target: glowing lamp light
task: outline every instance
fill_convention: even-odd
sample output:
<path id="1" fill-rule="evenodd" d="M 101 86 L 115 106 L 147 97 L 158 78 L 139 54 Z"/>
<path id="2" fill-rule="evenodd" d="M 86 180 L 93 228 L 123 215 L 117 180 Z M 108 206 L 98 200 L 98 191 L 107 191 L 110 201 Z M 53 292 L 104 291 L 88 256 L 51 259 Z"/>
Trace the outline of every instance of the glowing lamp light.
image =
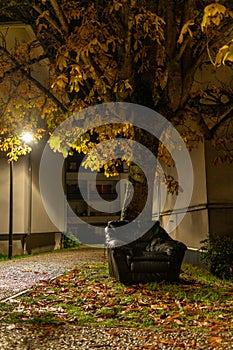
<path id="1" fill-rule="evenodd" d="M 33 141 L 33 134 L 29 132 L 27 132 L 23 134 L 21 138 L 22 141 L 28 144 Z"/>

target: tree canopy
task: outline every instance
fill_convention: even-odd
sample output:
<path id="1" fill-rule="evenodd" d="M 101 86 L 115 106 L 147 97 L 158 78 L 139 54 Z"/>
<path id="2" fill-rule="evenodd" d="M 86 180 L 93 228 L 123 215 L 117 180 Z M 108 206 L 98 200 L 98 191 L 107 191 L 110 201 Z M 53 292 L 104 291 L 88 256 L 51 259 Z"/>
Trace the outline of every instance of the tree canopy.
<path id="1" fill-rule="evenodd" d="M 86 107 L 106 102 L 124 101 L 138 103 L 156 110 L 173 123 L 179 131 L 190 149 L 204 139 L 208 139 L 219 152 L 216 162 L 228 161 L 232 163 L 232 121 L 233 101 L 232 94 L 233 72 L 232 68 L 233 56 L 233 30 L 232 21 L 233 15 L 231 1 L 222 0 L 221 4 L 203 0 L 160 1 L 112 0 L 77 1 L 67 0 L 2 0 L 0 6 L 0 18 L 6 29 L 15 21 L 31 26 L 35 35 L 28 41 L 16 42 L 10 50 L 7 45 L 8 29 L 1 30 L 0 51 L 0 80 L 1 92 L 0 96 L 1 112 L 0 130 L 1 136 L 0 149 L 6 152 L 10 160 L 16 160 L 18 156 L 28 150 L 19 138 L 23 129 L 32 129 L 36 138 L 40 138 L 45 132 L 51 133 L 63 120 Z M 117 127 L 107 126 L 95 130 L 96 142 L 122 134 L 132 138 L 136 135 L 133 128 L 117 125 Z M 34 64 L 46 64 L 49 68 L 47 82 L 42 82 L 33 75 Z M 72 146 L 78 151 L 86 153 L 93 145 L 90 138 L 88 134 Z M 64 138 L 52 140 L 50 145 L 54 150 L 62 151 Z M 161 145 L 157 156 L 169 161 L 166 150 Z"/>

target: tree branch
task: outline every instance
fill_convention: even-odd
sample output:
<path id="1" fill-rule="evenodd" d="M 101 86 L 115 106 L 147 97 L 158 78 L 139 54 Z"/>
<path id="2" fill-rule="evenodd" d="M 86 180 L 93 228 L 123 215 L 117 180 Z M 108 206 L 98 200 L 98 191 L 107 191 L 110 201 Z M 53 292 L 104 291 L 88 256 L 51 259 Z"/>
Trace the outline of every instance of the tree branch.
<path id="1" fill-rule="evenodd" d="M 22 69 L 29 65 L 31 65 L 35 63 L 37 63 L 43 60 L 44 59 L 48 58 L 47 55 L 43 54 L 44 55 L 40 55 L 38 58 L 34 58 L 29 61 L 23 63 L 23 64 L 15 66 L 8 70 L 9 71 L 4 72 L 3 76 L 0 79 L 0 83 L 2 83 L 7 76 L 11 75 L 11 74 L 16 72 L 20 69 L 22 68 Z M 0 50 L 2 48 L 1 46 Z"/>
<path id="2" fill-rule="evenodd" d="M 66 23 L 65 19 L 61 10 L 56 0 L 50 0 L 50 2 L 56 14 L 57 18 L 58 18 L 60 23 L 62 27 L 62 28 L 67 35 L 68 31 L 68 27 Z"/>
<path id="3" fill-rule="evenodd" d="M 233 111 L 233 104 L 222 114 L 221 119 L 210 131 L 211 138 L 213 138 L 218 129 L 219 129 L 224 122 L 231 118 L 232 118 L 231 112 Z"/>
<path id="4" fill-rule="evenodd" d="M 52 93 L 37 80 L 34 78 L 28 73 L 25 70 L 21 69 L 20 70 L 21 72 L 40 89 L 43 93 L 53 101 L 63 112 L 67 112 L 68 110 Z"/>
<path id="5" fill-rule="evenodd" d="M 63 35 L 63 32 L 62 31 L 53 19 L 49 16 L 45 14 L 44 17 L 52 27 L 62 35 Z M 40 8 L 39 6 L 35 5 L 33 5 L 32 8 L 41 15 L 43 14 L 43 12 Z"/>
<path id="6" fill-rule="evenodd" d="M 55 103 L 63 112 L 67 112 L 67 108 L 53 95 L 50 91 L 37 80 L 30 75 L 6 49 L 2 47 L 2 49 L 7 56 L 10 57 L 10 58 L 15 65 L 15 68 L 19 71 L 37 86 L 39 89 L 41 91 Z"/>
<path id="7" fill-rule="evenodd" d="M 87 58 L 85 55 L 81 55 L 81 59 L 84 64 L 84 65 L 93 67 L 94 71 L 93 70 L 93 75 L 92 79 L 95 80 L 99 81 L 101 80 L 107 85 L 108 85 L 104 78 L 102 77 L 104 76 L 102 71 L 100 70 L 99 65 L 95 63 L 95 62 L 92 58 L 90 54 L 89 54 Z M 112 92 L 108 89 L 106 93 L 106 95 L 108 99 L 108 101 L 113 101 L 115 100 L 115 96 L 111 93 Z"/>

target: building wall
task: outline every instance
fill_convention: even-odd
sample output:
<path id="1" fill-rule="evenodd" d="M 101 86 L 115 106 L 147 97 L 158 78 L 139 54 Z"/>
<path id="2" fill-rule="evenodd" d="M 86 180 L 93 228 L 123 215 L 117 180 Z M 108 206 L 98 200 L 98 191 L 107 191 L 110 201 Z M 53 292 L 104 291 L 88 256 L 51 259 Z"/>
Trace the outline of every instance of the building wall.
<path id="1" fill-rule="evenodd" d="M 20 159 L 17 163 L 13 162 L 13 225 L 14 233 L 19 234 L 25 232 L 25 228 L 26 208 L 26 186 L 25 169 L 26 165 L 25 163 L 25 159 Z M 0 158 L 0 180 L 1 196 L 0 195 L 1 212 L 0 213 L 1 217 L 0 234 L 4 234 L 8 233 L 9 227 L 9 206 L 10 178 L 9 165 L 7 162 L 6 158 Z"/>
<path id="2" fill-rule="evenodd" d="M 28 220 L 30 214 L 29 203 L 29 191 L 28 156 L 20 157 L 18 161 L 13 164 L 13 251 L 13 255 L 20 255 L 26 252 L 33 253 L 61 248 L 61 233 L 57 227 L 52 222 L 47 214 L 42 201 L 39 185 L 39 171 L 40 159 L 44 144 L 40 141 L 38 144 L 33 146 L 33 150 L 31 155 L 32 163 L 32 190 L 31 223 L 31 228 L 29 233 Z M 5 157 L 0 158 L 0 190 L 1 188 L 0 205 L 1 209 L 0 214 L 0 254 L 8 255 L 9 223 L 9 165 Z M 64 221 L 61 214 L 60 218 Z"/>
<path id="3" fill-rule="evenodd" d="M 217 155 L 215 150 L 211 146 L 208 141 L 206 143 L 206 165 L 207 187 L 208 200 L 209 218 L 209 232 L 212 234 L 218 234 L 222 235 L 227 234 L 233 234 L 233 164 L 225 163 L 221 164 L 213 165 L 213 160 Z"/>
<path id="4" fill-rule="evenodd" d="M 32 195 L 31 218 L 31 227 L 29 230 L 29 189 L 28 166 L 28 156 L 21 157 L 14 165 L 14 182 L 13 205 L 13 255 L 20 254 L 26 251 L 35 252 L 41 250 L 49 250 L 59 246 L 60 235 L 59 231 L 50 220 L 44 208 L 41 197 L 39 187 L 39 161 L 43 146 L 43 143 L 39 142 L 38 145 L 33 145 L 32 160 L 33 169 L 32 180 Z M 0 163 L 0 189 L 1 193 L 0 200 L 0 254 L 7 254 L 8 248 L 9 216 L 9 166 L 3 154 Z M 31 27 L 22 23 L 0 23 L 0 32 L 3 36 L 6 42 L 6 47 L 9 51 L 13 49 L 16 43 L 24 42 L 37 39 Z M 44 59 L 37 63 L 31 65 L 30 69 L 32 77 L 36 78 L 44 87 L 48 83 L 49 69 L 48 60 Z M 35 57 L 39 54 L 43 54 L 43 47 L 34 47 Z M 31 234 L 25 240 L 25 236 L 29 233 Z"/>
<path id="5" fill-rule="evenodd" d="M 1 192 L 0 199 L 0 218 L 1 216 L 0 225 L 0 234 L 2 234 L 8 232 L 9 220 L 8 221 L 9 215 L 9 166 L 6 160 L 3 156 L 3 154 L 2 153 L 0 160 L 0 194 Z"/>
<path id="6" fill-rule="evenodd" d="M 182 221 L 178 224 L 176 229 L 170 233 L 173 238 L 183 241 L 189 247 L 199 249 L 202 245 L 201 241 L 207 238 L 208 234 L 221 234 L 232 233 L 233 221 L 233 165 L 225 163 L 218 165 L 212 165 L 215 154 L 208 141 L 200 144 L 198 148 L 193 150 L 190 154 L 193 166 L 194 176 L 194 185 L 192 199 L 188 208 L 184 208 L 180 207 L 176 212 L 172 213 L 172 209 L 176 199 L 175 195 L 168 194 L 166 201 L 161 213 L 161 222 L 164 227 L 169 227 L 169 222 L 177 222 L 180 216 L 186 211 L 186 213 Z M 165 170 L 170 174 L 170 168 Z"/>
<path id="7" fill-rule="evenodd" d="M 58 229 L 51 220 L 47 212 L 43 202 L 40 190 L 39 181 L 40 160 L 45 144 L 46 143 L 40 140 L 37 144 L 33 145 L 32 150 L 31 156 L 32 162 L 32 190 L 31 223 L 31 232 L 30 236 L 26 240 L 26 252 L 33 253 L 43 251 L 48 251 L 61 248 L 61 231 L 62 233 L 61 227 L 64 226 L 65 218 L 65 214 L 64 210 L 59 214 L 60 222 L 62 222 Z"/>
<path id="8" fill-rule="evenodd" d="M 233 165 L 228 163 L 216 164 L 217 165 L 212 164 L 214 159 L 217 155 L 216 151 L 212 148 L 209 142 L 205 142 L 205 150 L 206 158 L 205 156 L 206 166 L 206 171 L 208 180 L 207 184 L 208 198 L 208 202 L 212 204 L 216 203 L 227 204 L 233 204 Z"/>
<path id="9" fill-rule="evenodd" d="M 198 148 L 192 150 L 190 154 L 193 168 L 194 178 L 192 197 L 188 208 L 180 207 L 173 211 L 173 209 L 177 196 L 172 194 L 168 194 L 164 205 L 161 211 L 161 215 L 160 219 L 162 226 L 169 230 L 169 224 L 178 223 L 176 229 L 170 232 L 170 234 L 173 238 L 184 242 L 188 247 L 198 248 L 201 246 L 200 241 L 206 238 L 209 228 L 207 202 L 207 188 L 206 179 L 205 156 L 205 148 L 203 143 L 200 143 Z M 175 171 L 171 168 L 166 168 L 167 174 L 175 175 Z M 185 196 L 185 193 L 181 192 L 179 195 Z"/>
<path id="10" fill-rule="evenodd" d="M 23 250 L 23 244 L 22 244 L 26 231 L 27 197 L 27 193 L 25 173 L 26 163 L 24 158 L 21 158 L 17 163 L 13 162 L 13 199 L 12 204 L 13 222 L 13 251 L 17 254 L 22 254 Z M 9 225 L 10 203 L 10 167 L 5 156 L 0 157 L 0 190 L 1 188 L 0 205 L 1 209 L 0 214 L 0 254 L 8 254 Z"/>

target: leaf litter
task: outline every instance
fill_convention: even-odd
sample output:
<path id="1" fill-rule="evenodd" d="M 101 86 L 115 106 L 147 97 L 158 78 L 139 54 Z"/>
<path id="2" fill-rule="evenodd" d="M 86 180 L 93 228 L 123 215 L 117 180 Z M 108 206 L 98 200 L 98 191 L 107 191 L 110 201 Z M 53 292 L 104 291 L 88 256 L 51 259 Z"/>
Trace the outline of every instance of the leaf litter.
<path id="1" fill-rule="evenodd" d="M 11 300 L 10 310 L 5 309 L 0 311 L 0 319 L 10 323 L 15 322 L 19 323 L 47 325 L 69 325 L 97 327 L 112 327 L 109 334 L 113 337 L 118 328 L 123 329 L 132 328 L 130 329 L 155 330 L 163 334 L 156 340 L 161 344 L 172 345 L 173 338 L 168 335 L 189 332 L 205 335 L 205 341 L 209 348 L 226 348 L 228 338 L 232 339 L 233 331 L 233 292 L 232 283 L 208 277 L 204 279 L 199 278 L 196 270 L 189 267 L 183 269 L 180 283 L 169 284 L 165 282 L 138 284 L 129 286 L 124 285 L 109 277 L 106 263 L 98 263 L 96 264 L 83 264 L 73 269 L 66 274 L 49 281 L 42 281 L 26 294 Z M 186 341 L 177 339 L 173 348 L 200 348 L 194 338 Z M 148 343 L 143 347 L 154 349 L 153 344 Z M 137 336 L 147 338 L 147 332 Z"/>

